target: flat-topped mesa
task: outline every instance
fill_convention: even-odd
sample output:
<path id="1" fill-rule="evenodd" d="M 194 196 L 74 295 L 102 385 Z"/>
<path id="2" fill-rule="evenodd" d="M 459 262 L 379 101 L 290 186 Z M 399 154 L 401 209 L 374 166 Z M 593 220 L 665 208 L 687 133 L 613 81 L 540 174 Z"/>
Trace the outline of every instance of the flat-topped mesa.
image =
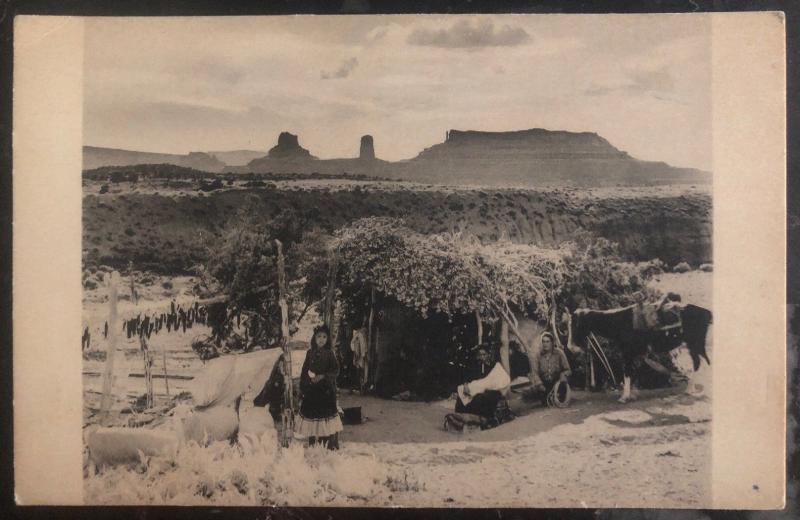
<path id="1" fill-rule="evenodd" d="M 269 150 L 268 155 L 269 158 L 282 159 L 305 158 L 314 158 L 310 153 L 310 152 L 299 145 L 298 136 L 287 132 L 281 132 L 278 138 L 278 144 Z"/>
<path id="2" fill-rule="evenodd" d="M 374 144 L 372 135 L 365 135 L 361 137 L 359 159 L 364 160 L 371 160 L 375 159 Z"/>
<path id="3" fill-rule="evenodd" d="M 544 157 L 551 156 L 574 155 L 581 156 L 585 155 L 619 157 L 627 157 L 626 153 L 617 149 L 605 139 L 593 132 L 552 131 L 539 128 L 524 130 L 496 132 L 450 130 L 446 134 L 445 142 L 427 149 L 420 154 L 421 157 L 439 152 L 452 151 L 465 148 L 481 149 L 485 148 L 489 151 L 505 153 L 511 150 L 528 155 L 532 154 Z"/>

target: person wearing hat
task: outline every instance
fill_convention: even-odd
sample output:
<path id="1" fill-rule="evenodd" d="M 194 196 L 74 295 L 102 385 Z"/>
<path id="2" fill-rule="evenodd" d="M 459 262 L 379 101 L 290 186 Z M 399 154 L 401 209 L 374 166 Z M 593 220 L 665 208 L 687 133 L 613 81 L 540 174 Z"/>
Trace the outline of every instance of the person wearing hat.
<path id="1" fill-rule="evenodd" d="M 547 405 L 547 397 L 553 389 L 556 384 L 562 381 L 566 382 L 571 373 L 569 363 L 563 350 L 555 348 L 553 335 L 549 332 L 544 332 L 541 336 L 541 350 L 538 356 L 535 357 L 531 373 L 533 386 L 536 394 L 540 395 L 543 404 Z"/>
<path id="2" fill-rule="evenodd" d="M 307 438 L 310 446 L 319 443 L 325 445 L 328 449 L 335 450 L 339 448 L 338 433 L 344 429 L 338 411 L 336 388 L 335 384 L 339 369 L 335 354 L 332 350 L 329 329 L 323 324 L 314 329 L 310 347 L 301 370 L 300 382 L 301 402 L 298 419 L 295 424 L 295 432 L 298 436 Z"/>

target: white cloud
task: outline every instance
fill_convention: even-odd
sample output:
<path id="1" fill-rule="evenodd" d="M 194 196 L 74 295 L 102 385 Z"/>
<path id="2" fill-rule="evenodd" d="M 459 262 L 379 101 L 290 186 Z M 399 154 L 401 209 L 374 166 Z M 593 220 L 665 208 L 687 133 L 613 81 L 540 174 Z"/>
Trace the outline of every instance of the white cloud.
<path id="1" fill-rule="evenodd" d="M 394 160 L 411 157 L 427 146 L 441 141 L 447 128 L 499 130 L 537 127 L 597 132 L 637 157 L 710 168 L 710 63 L 707 25 L 688 18 L 637 16 L 500 16 L 237 17 L 233 18 L 91 19 L 86 23 L 85 82 L 85 144 L 181 153 L 194 150 L 256 147 L 267 150 L 283 129 L 299 134 L 304 146 L 320 158 L 356 155 L 359 135 L 373 134 L 379 157 Z M 424 29 L 437 45 L 409 45 L 411 35 Z M 528 35 L 524 44 L 500 45 L 513 42 L 514 27 Z M 478 32 L 453 31 L 453 27 L 467 27 Z M 607 89 L 604 95 L 592 95 L 591 89 Z M 466 43 L 484 46 L 456 47 Z M 672 139 L 680 134 L 679 147 Z"/>
<path id="2" fill-rule="evenodd" d="M 521 45 L 528 42 L 531 38 L 527 31 L 521 27 L 505 24 L 496 28 L 492 20 L 485 18 L 480 18 L 474 20 L 464 19 L 456 21 L 450 27 L 433 29 L 422 27 L 412 30 L 407 39 L 408 43 L 415 45 L 448 48 L 474 48 Z"/>
<path id="3" fill-rule="evenodd" d="M 336 69 L 332 71 L 322 71 L 320 76 L 322 80 L 333 79 L 338 79 L 347 78 L 355 69 L 358 65 L 358 60 L 354 57 L 342 61 Z"/>

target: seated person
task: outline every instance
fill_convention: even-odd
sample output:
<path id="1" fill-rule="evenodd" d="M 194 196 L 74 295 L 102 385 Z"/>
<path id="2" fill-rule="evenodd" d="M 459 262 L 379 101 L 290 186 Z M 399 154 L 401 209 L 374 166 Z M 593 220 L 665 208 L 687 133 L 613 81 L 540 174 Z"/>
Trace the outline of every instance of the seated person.
<path id="1" fill-rule="evenodd" d="M 468 381 L 458 387 L 458 396 L 455 408 L 456 413 L 473 414 L 491 420 L 495 419 L 498 406 L 504 398 L 502 393 L 510 386 L 510 378 L 500 362 L 493 362 L 491 354 L 486 347 L 481 347 L 477 353 L 476 362 L 468 377 Z"/>
<path id="2" fill-rule="evenodd" d="M 561 381 L 567 382 L 567 378 L 572 374 L 565 354 L 562 349 L 555 348 L 553 335 L 549 332 L 544 332 L 541 336 L 541 343 L 542 347 L 539 355 L 535 357 L 531 373 L 531 383 L 533 384 L 534 390 L 541 398 L 543 404 L 547 405 L 547 397 L 557 383 Z"/>
<path id="3" fill-rule="evenodd" d="M 271 372 L 260 393 L 254 398 L 254 407 L 268 407 L 268 411 L 273 420 L 279 440 L 283 431 L 282 414 L 284 410 L 284 397 L 286 386 L 284 375 L 286 368 L 284 354 L 280 354 L 272 368 Z"/>
<path id="4" fill-rule="evenodd" d="M 531 364 L 526 350 L 518 342 L 512 341 L 510 343 L 510 349 L 509 362 L 512 381 L 521 376 L 528 377 L 531 371 Z"/>

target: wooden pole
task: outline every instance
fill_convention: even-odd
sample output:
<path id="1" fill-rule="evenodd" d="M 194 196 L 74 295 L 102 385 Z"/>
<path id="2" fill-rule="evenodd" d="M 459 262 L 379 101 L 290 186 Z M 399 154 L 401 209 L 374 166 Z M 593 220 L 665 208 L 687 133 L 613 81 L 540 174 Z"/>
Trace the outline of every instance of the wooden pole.
<path id="1" fill-rule="evenodd" d="M 284 410 L 282 416 L 282 436 L 281 443 L 284 447 L 289 445 L 292 438 L 294 426 L 294 408 L 291 352 L 288 343 L 289 332 L 288 317 L 288 307 L 286 297 L 286 283 L 285 262 L 282 245 L 279 240 L 275 240 L 277 252 L 278 299 L 281 315 L 281 341 L 284 358 L 283 373 L 285 383 Z"/>
<path id="2" fill-rule="evenodd" d="M 114 365 L 117 341 L 117 301 L 118 297 L 117 288 L 117 284 L 119 280 L 119 273 L 115 271 L 110 273 L 107 281 L 109 302 L 109 310 L 108 321 L 109 327 L 105 366 L 103 376 L 102 393 L 100 411 L 100 421 L 104 423 L 108 420 L 108 416 L 113 402 L 114 370 Z"/>
<path id="3" fill-rule="evenodd" d="M 326 326 L 332 331 L 333 321 L 335 291 L 335 281 L 337 266 L 337 256 L 333 250 L 328 250 L 328 263 L 329 265 L 328 276 L 323 314 L 323 319 Z"/>
<path id="4" fill-rule="evenodd" d="M 336 306 L 335 302 L 336 280 L 338 265 L 338 256 L 335 250 L 332 249 L 328 251 L 329 267 L 328 278 L 323 315 L 325 325 L 328 327 L 332 346 L 335 353 L 337 353 L 337 341 L 338 329 L 336 321 Z"/>
<path id="5" fill-rule="evenodd" d="M 162 349 L 163 363 L 164 378 L 165 384 L 166 395 L 168 398 L 170 397 L 169 384 L 167 368 L 167 360 L 166 345 L 164 345 Z"/>
<path id="6" fill-rule="evenodd" d="M 143 354 L 145 383 L 146 387 L 146 408 L 152 408 L 154 404 L 154 396 L 152 376 L 152 364 L 153 364 L 146 338 L 145 332 L 143 331 L 139 334 L 140 340 L 140 348 Z"/>
<path id="7" fill-rule="evenodd" d="M 483 331 L 482 322 L 479 310 L 476 308 L 475 313 L 477 328 L 477 345 L 481 345 L 483 341 Z"/>
<path id="8" fill-rule="evenodd" d="M 367 333 L 367 359 L 366 361 L 368 369 L 368 376 L 365 385 L 367 390 L 370 388 L 370 383 L 374 381 L 373 358 L 375 357 L 375 353 L 373 350 L 373 330 L 374 314 L 375 290 L 373 286 L 370 295 L 370 306 Z"/>
<path id="9" fill-rule="evenodd" d="M 511 372 L 510 370 L 509 349 L 509 329 L 507 321 L 501 318 L 500 341 L 500 361 L 503 367 L 510 376 Z"/>
<path id="10" fill-rule="evenodd" d="M 129 261 L 128 267 L 129 271 L 130 280 L 131 302 L 134 304 L 138 304 L 138 299 L 136 294 L 134 282 L 133 267 L 133 262 Z"/>

